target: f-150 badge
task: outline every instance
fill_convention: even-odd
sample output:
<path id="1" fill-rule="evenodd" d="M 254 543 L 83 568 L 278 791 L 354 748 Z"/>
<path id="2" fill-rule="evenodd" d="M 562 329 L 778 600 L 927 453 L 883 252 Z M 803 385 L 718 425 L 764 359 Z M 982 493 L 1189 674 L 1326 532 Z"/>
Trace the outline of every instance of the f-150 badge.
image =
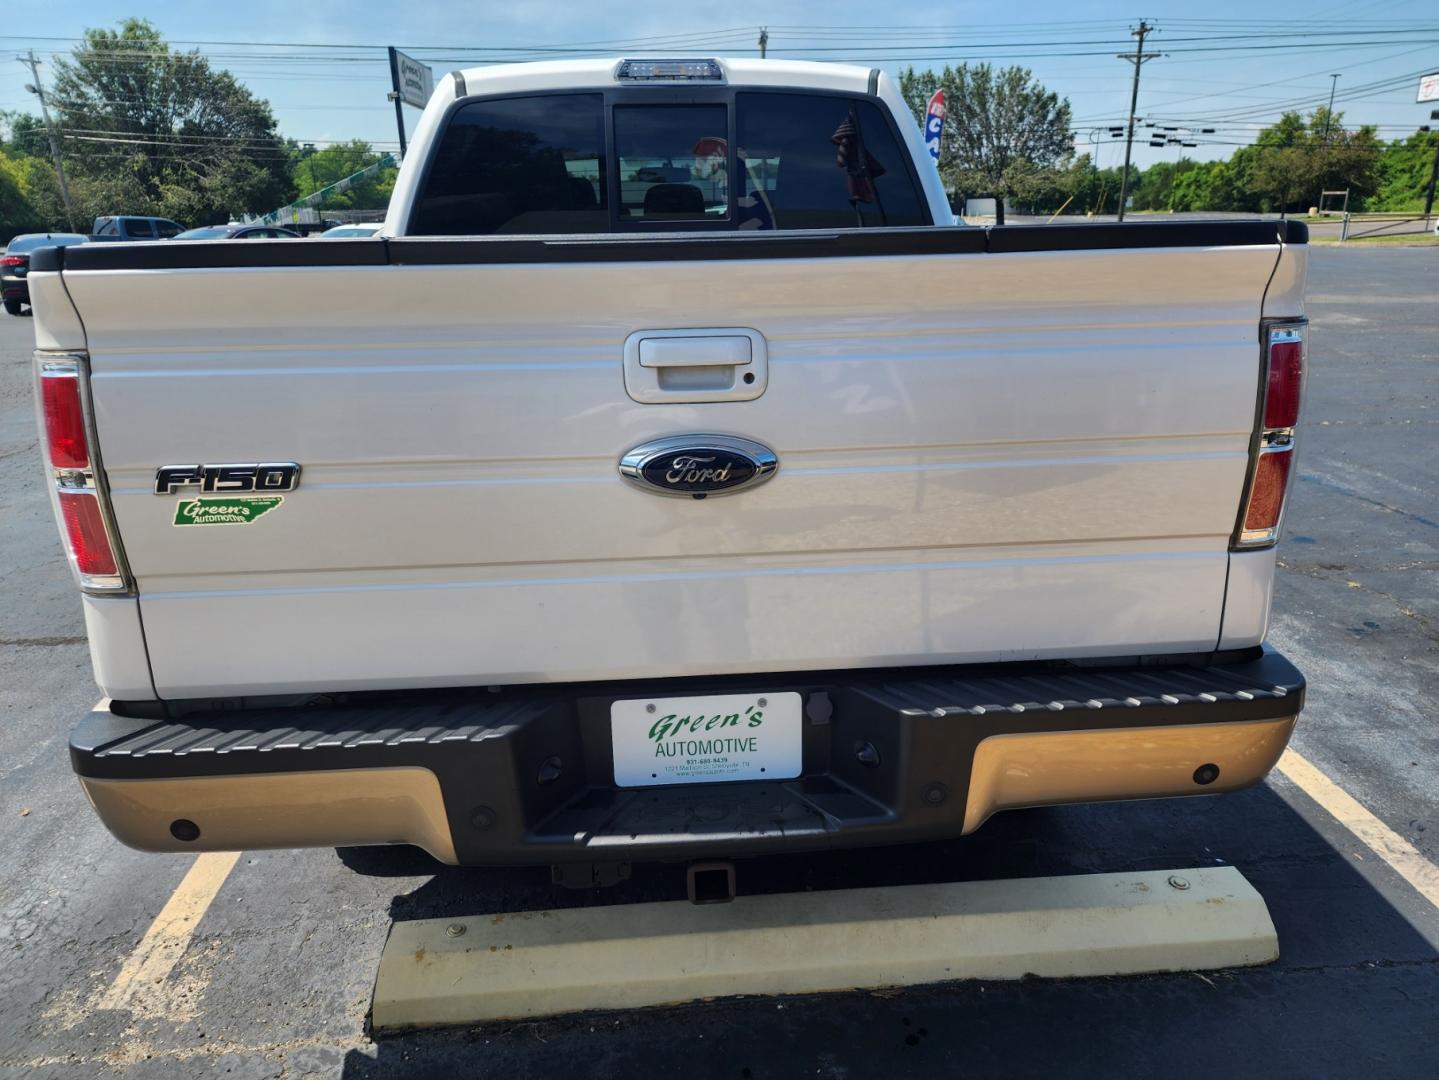
<path id="1" fill-rule="evenodd" d="M 734 436 L 710 434 L 697 434 L 668 437 L 637 446 L 622 457 L 618 469 L 625 479 L 649 492 L 669 496 L 702 499 L 710 495 L 728 494 L 764 482 L 777 472 L 778 460 L 774 452 L 760 443 Z"/>
<path id="2" fill-rule="evenodd" d="M 247 463 L 172 465 L 161 466 L 156 473 L 154 493 L 161 496 L 173 494 L 181 488 L 196 487 L 204 494 L 276 493 L 292 491 L 298 486 L 302 466 L 292 462 L 269 462 L 265 463 Z"/>

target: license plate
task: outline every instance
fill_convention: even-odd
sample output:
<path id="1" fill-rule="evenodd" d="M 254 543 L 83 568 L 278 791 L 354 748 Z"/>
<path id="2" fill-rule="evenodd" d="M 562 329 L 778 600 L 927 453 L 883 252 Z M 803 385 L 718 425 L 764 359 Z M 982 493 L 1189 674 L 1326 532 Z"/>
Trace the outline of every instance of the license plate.
<path id="1" fill-rule="evenodd" d="M 629 787 L 768 779 L 788 779 L 800 776 L 802 764 L 802 700 L 797 692 L 619 700 L 611 704 L 611 727 L 616 786 Z"/>

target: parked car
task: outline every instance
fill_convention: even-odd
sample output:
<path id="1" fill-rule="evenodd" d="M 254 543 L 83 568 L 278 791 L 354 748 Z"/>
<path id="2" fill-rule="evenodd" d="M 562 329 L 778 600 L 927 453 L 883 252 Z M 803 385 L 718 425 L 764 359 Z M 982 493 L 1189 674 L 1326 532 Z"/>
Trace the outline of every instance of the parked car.
<path id="1" fill-rule="evenodd" d="M 175 240 L 200 240 L 298 238 L 300 234 L 291 230 L 271 225 L 217 225 L 186 230 L 175 236 Z"/>
<path id="2" fill-rule="evenodd" d="M 100 241 L 142 241 L 171 238 L 184 231 L 184 226 L 172 220 L 158 217 L 123 215 L 108 215 L 94 218 L 91 238 Z"/>
<path id="3" fill-rule="evenodd" d="M 60 530 L 82 594 L 101 703 L 73 731 L 70 758 L 99 817 L 126 844 L 169 851 L 414 842 L 449 864 L 552 864 L 561 882 L 616 881 L 618 864 L 895 844 L 965 835 L 1008 807 L 1222 793 L 1259 782 L 1282 754 L 1304 702 L 1304 677 L 1265 640 L 1304 376 L 1306 225 L 1291 219 L 959 228 L 899 83 L 882 69 L 785 61 L 573 61 L 473 68 L 440 80 L 398 175 L 381 245 L 88 245 L 40 252 L 33 273 L 47 460 Z M 663 169 L 698 149 L 721 205 Z M 746 152 L 719 150 L 731 130 Z"/>
<path id="4" fill-rule="evenodd" d="M 321 236 L 329 238 L 352 238 L 371 237 L 377 234 L 382 227 L 382 223 L 356 223 L 337 225 L 323 232 Z"/>
<path id="5" fill-rule="evenodd" d="M 45 246 L 63 246 L 85 243 L 88 238 L 82 234 L 64 233 L 35 233 L 18 235 L 11 240 L 0 259 L 0 296 L 3 300 L 4 309 L 12 316 L 22 315 L 22 305 L 29 305 L 30 301 L 27 279 L 31 252 Z"/>

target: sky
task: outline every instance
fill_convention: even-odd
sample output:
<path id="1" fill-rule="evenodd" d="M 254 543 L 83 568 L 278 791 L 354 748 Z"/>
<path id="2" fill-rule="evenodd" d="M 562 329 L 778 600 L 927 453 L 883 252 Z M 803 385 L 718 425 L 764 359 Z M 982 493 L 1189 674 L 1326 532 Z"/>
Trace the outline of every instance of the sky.
<path id="1" fill-rule="evenodd" d="M 46 83 L 54 75 L 50 57 L 67 52 L 87 27 L 113 26 L 130 15 L 148 18 L 176 48 L 198 48 L 272 104 L 283 136 L 320 144 L 360 137 L 388 150 L 398 143 L 385 46 L 395 45 L 443 73 L 456 68 L 550 56 L 756 56 L 759 28 L 768 27 L 769 56 L 859 62 L 891 71 L 980 61 L 1027 66 L 1047 88 L 1071 101 L 1077 149 L 1096 152 L 1100 166 L 1121 165 L 1124 140 L 1111 138 L 1107 127 L 1126 123 L 1133 66 L 1116 55 L 1134 50 L 1132 31 L 1142 17 L 1156 28 L 1145 47 L 1163 54 L 1142 66 L 1134 160 L 1142 166 L 1179 157 L 1224 158 L 1287 108 L 1307 110 L 1326 102 L 1332 87 L 1347 124 L 1374 123 L 1385 140 L 1410 134 L 1439 104 L 1415 104 L 1419 74 L 1439 70 L 1439 6 L 1432 0 L 1383 0 L 1365 4 L 1273 0 L 1262 8 L 1229 0 L 1125 13 L 1100 3 L 1032 0 L 1021 19 L 1005 20 L 1006 5 L 968 3 L 885 5 L 849 0 L 780 0 L 685 6 L 612 0 L 601 3 L 524 2 L 465 4 L 427 0 L 257 0 L 225 5 L 184 0 L 70 0 L 46 5 L 16 3 L 0 26 L 0 110 L 36 110 L 27 70 L 12 57 L 34 48 Z M 1168 136 L 1198 145 L 1150 147 L 1144 122 L 1175 129 Z M 411 129 L 419 110 L 405 108 Z"/>

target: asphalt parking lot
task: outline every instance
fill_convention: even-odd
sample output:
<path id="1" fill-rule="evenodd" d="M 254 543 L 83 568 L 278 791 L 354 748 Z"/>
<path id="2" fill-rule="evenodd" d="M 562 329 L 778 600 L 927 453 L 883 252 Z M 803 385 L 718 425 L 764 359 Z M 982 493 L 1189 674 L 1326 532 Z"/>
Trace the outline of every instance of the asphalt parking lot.
<path id="1" fill-rule="evenodd" d="M 1280 936 L 1282 959 L 1267 968 L 1117 979 L 955 984 L 903 991 L 727 1001 L 371 1039 L 364 1027 L 370 992 L 390 920 L 683 897 L 683 867 L 644 866 L 624 885 L 594 894 L 556 891 L 543 870 L 449 870 L 410 850 L 243 852 L 178 952 L 119 994 L 116 980 L 191 864 L 190 857 L 145 855 L 119 846 L 89 812 L 66 759 L 68 728 L 95 700 L 81 614 L 43 490 L 30 393 L 31 321 L 0 315 L 0 1001 L 0 1076 L 585 1076 L 856 1077 L 909 1075 L 1434 1076 L 1439 1017 L 1439 907 L 1284 774 L 1232 797 L 1010 812 L 963 841 L 878 851 L 750 860 L 738 865 L 741 891 L 792 893 L 855 886 L 1233 864 L 1264 894 Z M 1308 675 L 1310 688 L 1294 749 L 1431 863 L 1439 862 L 1439 250 L 1319 250 L 1310 256 L 1311 371 L 1299 474 L 1282 549 L 1271 639 Z"/>

